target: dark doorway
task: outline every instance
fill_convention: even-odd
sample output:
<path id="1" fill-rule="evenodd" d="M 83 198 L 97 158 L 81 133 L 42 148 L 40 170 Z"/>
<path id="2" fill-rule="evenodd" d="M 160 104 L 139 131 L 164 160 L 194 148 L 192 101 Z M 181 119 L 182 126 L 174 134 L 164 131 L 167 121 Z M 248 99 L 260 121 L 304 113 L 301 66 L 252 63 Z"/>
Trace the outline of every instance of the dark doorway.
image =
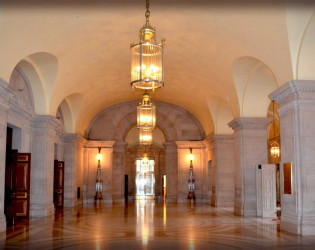
<path id="1" fill-rule="evenodd" d="M 4 206 L 5 214 L 8 226 L 15 225 L 17 221 L 30 218 L 29 217 L 30 191 L 30 177 L 31 155 L 28 153 L 18 153 L 18 151 L 13 149 L 12 148 L 13 129 L 8 127 L 7 130 L 6 157 L 5 180 L 5 202 Z"/>
<path id="2" fill-rule="evenodd" d="M 64 162 L 62 161 L 55 160 L 54 163 L 54 204 L 56 208 L 63 208 L 64 202 Z"/>
<path id="3" fill-rule="evenodd" d="M 124 193 L 125 197 L 125 201 L 128 202 L 128 175 L 125 175 L 125 192 Z"/>

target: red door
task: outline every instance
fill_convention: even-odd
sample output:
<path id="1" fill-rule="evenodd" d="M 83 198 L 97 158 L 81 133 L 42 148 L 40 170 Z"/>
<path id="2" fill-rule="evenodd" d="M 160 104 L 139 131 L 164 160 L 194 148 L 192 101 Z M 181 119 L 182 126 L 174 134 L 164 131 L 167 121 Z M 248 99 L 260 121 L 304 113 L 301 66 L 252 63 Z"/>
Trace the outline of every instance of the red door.
<path id="1" fill-rule="evenodd" d="M 61 208 L 63 207 L 64 199 L 64 162 L 62 161 L 55 160 L 54 165 L 54 203 L 56 208 Z"/>
<path id="2" fill-rule="evenodd" d="M 29 217 L 30 199 L 30 174 L 31 158 L 31 154 L 29 153 L 18 153 L 17 157 L 15 175 L 15 192 L 13 193 L 15 205 L 15 212 L 17 220 L 22 219 L 28 219 Z"/>

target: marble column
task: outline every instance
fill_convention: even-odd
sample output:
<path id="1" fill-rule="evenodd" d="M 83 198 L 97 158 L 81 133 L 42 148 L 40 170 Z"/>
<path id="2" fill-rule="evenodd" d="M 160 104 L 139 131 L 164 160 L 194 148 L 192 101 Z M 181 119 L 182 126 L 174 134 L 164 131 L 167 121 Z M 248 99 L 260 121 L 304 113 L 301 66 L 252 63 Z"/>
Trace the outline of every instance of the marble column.
<path id="1" fill-rule="evenodd" d="M 255 167 L 259 164 L 268 164 L 268 153 L 267 142 L 268 136 L 267 127 L 271 122 L 272 118 L 239 117 L 235 119 L 228 124 L 234 131 L 234 145 L 235 189 L 234 211 L 235 215 L 240 215 L 246 217 L 256 217 L 257 213 L 256 196 Z"/>
<path id="2" fill-rule="evenodd" d="M 203 203 L 206 197 L 207 193 L 204 192 L 204 185 L 207 181 L 208 173 L 207 175 L 206 152 L 206 144 L 202 141 L 176 141 L 177 146 L 178 158 L 178 203 L 187 203 L 188 187 L 188 181 L 190 173 L 190 162 L 189 158 L 190 152 L 190 148 L 192 148 L 192 152 L 194 157 L 193 162 L 193 171 L 195 183 L 195 187 L 196 203 Z"/>
<path id="3" fill-rule="evenodd" d="M 64 136 L 64 156 L 65 168 L 64 197 L 64 207 L 73 207 L 82 203 L 83 179 L 83 147 L 86 141 L 82 136 L 75 134 L 68 134 Z M 77 188 L 80 187 L 81 193 L 79 200 L 77 197 Z"/>
<path id="4" fill-rule="evenodd" d="M 125 149 L 125 142 L 121 141 L 116 141 L 113 148 L 113 159 L 112 180 L 113 200 L 114 203 L 122 203 L 125 201 L 124 194 L 124 182 L 125 162 L 125 155 L 124 157 Z"/>
<path id="5" fill-rule="evenodd" d="M 315 235 L 315 152 L 315 80 L 309 81 L 300 81 L 295 80 L 285 84 L 268 96 L 281 105 L 278 111 L 280 118 L 281 152 L 281 164 L 291 162 L 293 166 L 292 170 L 293 194 L 284 194 L 282 189 L 281 204 L 281 229 L 297 234 L 306 235 Z"/>
<path id="6" fill-rule="evenodd" d="M 30 216 L 37 217 L 46 216 L 54 214 L 53 193 L 54 163 L 54 144 L 56 140 L 56 136 L 61 133 L 62 128 L 61 121 L 52 116 L 46 115 L 39 115 L 41 116 L 36 116 L 32 122 L 32 152 L 31 179 Z"/>
<path id="7" fill-rule="evenodd" d="M 2 232 L 6 231 L 6 219 L 4 213 L 4 201 L 5 179 L 5 169 L 6 149 L 6 145 L 7 125 L 8 115 L 9 111 L 9 107 L 8 105 L 9 99 L 13 97 L 13 93 L 8 89 L 4 83 L 0 82 L 0 232 Z"/>
<path id="8" fill-rule="evenodd" d="M 166 202 L 169 203 L 177 203 L 178 195 L 178 175 L 177 154 L 177 147 L 175 143 L 176 142 L 167 142 L 165 143 L 166 151 Z"/>
<path id="9" fill-rule="evenodd" d="M 208 143 L 213 143 L 213 155 L 211 172 L 212 180 L 212 187 L 211 202 L 211 206 L 218 207 L 233 207 L 234 205 L 235 186 L 234 173 L 234 135 L 213 135 Z"/>

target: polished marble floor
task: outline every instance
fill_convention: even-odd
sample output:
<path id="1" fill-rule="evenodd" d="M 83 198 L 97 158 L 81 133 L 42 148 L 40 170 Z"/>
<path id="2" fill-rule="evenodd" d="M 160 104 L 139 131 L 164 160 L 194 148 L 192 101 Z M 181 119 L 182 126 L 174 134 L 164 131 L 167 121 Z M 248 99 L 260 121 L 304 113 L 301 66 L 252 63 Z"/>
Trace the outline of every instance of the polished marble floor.
<path id="1" fill-rule="evenodd" d="M 27 223 L 21 223 L 17 226 L 8 228 L 6 233 L 0 233 L 0 249 L 105 249 L 158 249 L 162 250 L 171 249 L 279 249 L 315 249 L 315 237 L 301 237 L 280 230 L 279 222 L 271 219 L 243 218 L 234 216 L 232 209 L 213 208 L 208 205 L 167 205 L 150 201 L 139 201 L 125 205 L 105 205 L 99 209 L 92 205 L 74 209 L 67 208 L 48 218 L 32 219 Z"/>

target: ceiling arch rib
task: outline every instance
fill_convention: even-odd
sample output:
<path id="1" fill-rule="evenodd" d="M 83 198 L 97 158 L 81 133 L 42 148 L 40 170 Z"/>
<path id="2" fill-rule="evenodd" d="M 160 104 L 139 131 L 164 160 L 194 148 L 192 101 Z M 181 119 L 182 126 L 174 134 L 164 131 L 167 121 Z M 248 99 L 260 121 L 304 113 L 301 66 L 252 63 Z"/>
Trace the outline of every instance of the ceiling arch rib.
<path id="1" fill-rule="evenodd" d="M 274 74 L 268 66 L 259 60 L 255 58 L 251 57 L 242 57 L 235 60 L 233 64 L 233 75 L 234 81 L 237 91 L 240 109 L 240 117 L 266 117 L 267 112 L 270 101 L 269 102 L 268 96 L 271 92 L 278 88 L 278 84 L 276 78 Z"/>
<path id="2" fill-rule="evenodd" d="M 41 115 L 45 115 L 49 114 L 50 107 L 50 103 L 57 74 L 58 68 L 58 63 L 57 59 L 54 55 L 44 52 L 39 52 L 30 55 L 26 57 L 19 61 L 17 65 L 22 72 L 26 75 L 30 84 L 32 91 L 34 100 L 34 105 L 35 113 Z"/>

